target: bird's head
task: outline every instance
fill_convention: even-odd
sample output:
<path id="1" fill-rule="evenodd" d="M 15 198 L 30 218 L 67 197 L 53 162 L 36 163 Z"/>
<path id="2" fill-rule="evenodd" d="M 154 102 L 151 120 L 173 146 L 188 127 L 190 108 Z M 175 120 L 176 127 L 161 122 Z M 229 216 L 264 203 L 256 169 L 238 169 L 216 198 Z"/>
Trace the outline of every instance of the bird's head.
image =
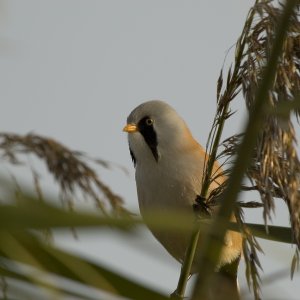
<path id="1" fill-rule="evenodd" d="M 128 132 L 128 137 L 130 150 L 134 163 L 138 163 L 143 161 L 147 161 L 159 163 L 160 159 L 167 157 L 172 157 L 176 153 L 188 148 L 190 144 L 195 143 L 188 128 L 183 120 L 172 107 L 163 101 L 155 100 L 143 103 L 134 109 L 127 118 L 127 124 L 122 131 Z"/>

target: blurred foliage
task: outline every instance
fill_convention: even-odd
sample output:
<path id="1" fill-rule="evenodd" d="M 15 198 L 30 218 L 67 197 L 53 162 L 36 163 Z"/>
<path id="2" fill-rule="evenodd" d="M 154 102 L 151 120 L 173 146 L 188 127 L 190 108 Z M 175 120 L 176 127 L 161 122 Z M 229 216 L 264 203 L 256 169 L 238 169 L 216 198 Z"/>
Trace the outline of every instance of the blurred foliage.
<path id="1" fill-rule="evenodd" d="M 109 228 L 135 235 L 136 226 L 143 226 L 143 222 L 140 217 L 132 217 L 124 216 L 116 218 L 115 216 L 100 215 L 96 213 L 69 211 L 54 204 L 54 199 L 47 198 L 47 201 L 42 202 L 35 195 L 25 194 L 18 195 L 6 193 L 7 204 L 0 204 L 0 273 L 6 281 L 13 279 L 45 291 L 45 297 L 50 296 L 54 293 L 58 297 L 72 296 L 73 298 L 86 299 L 105 299 L 106 295 L 102 296 L 103 292 L 109 293 L 118 297 L 126 297 L 132 299 L 167 299 L 167 297 L 139 283 L 129 279 L 124 275 L 118 274 L 101 265 L 90 260 L 57 248 L 42 237 L 37 230 L 52 228 L 57 230 L 71 227 L 78 228 Z M 182 214 L 178 215 L 160 216 L 156 213 L 149 213 L 147 221 L 161 229 L 169 230 L 184 230 L 188 231 L 192 229 L 181 224 L 191 224 L 185 220 L 189 217 Z M 291 243 L 291 229 L 282 227 L 270 226 L 268 235 L 265 231 L 264 225 L 248 224 L 252 232 L 259 237 L 287 243 Z M 95 297 L 86 296 L 80 289 L 92 288 L 98 290 L 98 294 L 94 291 Z M 7 285 L 3 291 L 7 294 L 8 300 L 10 294 L 14 295 L 14 286 Z M 210 224 L 209 220 L 202 220 L 200 225 L 202 230 L 207 230 Z M 61 279 L 77 283 L 77 285 L 66 284 L 61 286 Z M 231 230 L 239 230 L 237 224 L 233 223 L 229 225 Z M 1 181 L 2 188 L 9 189 L 9 183 Z M 156 215 L 156 220 L 150 217 Z M 178 221 L 174 225 L 174 218 Z"/>

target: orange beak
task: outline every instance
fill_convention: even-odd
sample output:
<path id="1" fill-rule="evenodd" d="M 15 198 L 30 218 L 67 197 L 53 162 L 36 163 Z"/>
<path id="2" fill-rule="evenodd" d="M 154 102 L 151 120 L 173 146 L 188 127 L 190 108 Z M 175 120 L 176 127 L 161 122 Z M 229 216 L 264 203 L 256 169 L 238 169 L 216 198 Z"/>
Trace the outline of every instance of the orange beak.
<path id="1" fill-rule="evenodd" d="M 129 133 L 133 133 L 138 131 L 138 128 L 136 124 L 130 123 L 132 124 L 127 124 L 123 129 L 123 131 Z"/>

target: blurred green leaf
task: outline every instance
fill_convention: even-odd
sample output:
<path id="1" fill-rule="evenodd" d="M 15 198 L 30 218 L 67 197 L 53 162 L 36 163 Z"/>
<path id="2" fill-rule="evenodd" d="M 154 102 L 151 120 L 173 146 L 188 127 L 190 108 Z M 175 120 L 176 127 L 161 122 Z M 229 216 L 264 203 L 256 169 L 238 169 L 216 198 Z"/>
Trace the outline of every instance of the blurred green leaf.
<path id="1" fill-rule="evenodd" d="M 94 263 L 89 260 L 53 247 L 44 243 L 32 234 L 25 231 L 0 231 L 0 245 L 2 245 L 0 251 L 0 260 L 4 258 L 19 262 L 33 267 L 39 270 L 71 280 L 109 293 L 113 295 L 126 297 L 132 299 L 154 299 L 163 300 L 168 298 L 159 293 L 148 288 L 136 282 L 118 274 L 99 264 Z M 36 281 L 31 276 L 31 280 Z"/>
<path id="2" fill-rule="evenodd" d="M 124 230 L 129 230 L 138 225 L 143 225 L 144 221 L 139 217 L 111 217 L 84 212 L 70 212 L 47 203 L 35 200 L 26 196 L 20 205 L 0 205 L 0 229 L 11 230 L 17 230 L 28 228 L 36 229 L 53 228 L 65 228 L 106 227 Z M 194 228 L 192 222 L 190 222 L 190 216 L 183 213 L 170 212 L 166 213 L 150 212 L 146 217 L 147 223 L 160 229 L 189 231 Z M 251 231 L 254 236 L 269 240 L 286 243 L 293 244 L 291 227 L 271 226 L 266 226 L 262 224 L 253 224 L 247 223 L 246 225 Z M 210 226 L 211 221 L 207 219 L 199 220 L 201 230 L 205 231 Z M 239 229 L 236 223 L 231 223 L 229 227 L 230 230 L 238 231 Z M 223 226 L 222 221 L 219 226 Z"/>
<path id="3" fill-rule="evenodd" d="M 56 291 L 57 293 L 62 295 L 80 299 L 93 300 L 99 300 L 99 297 L 93 297 L 89 295 L 71 290 L 61 286 L 55 285 L 49 281 L 43 279 L 45 278 L 43 278 L 45 274 L 43 272 L 39 278 L 35 278 L 35 282 L 37 283 L 39 287 L 44 288 L 47 292 L 47 290 Z M 31 280 L 29 275 L 21 274 L 23 273 L 19 272 L 9 269 L 9 264 L 6 264 L 7 268 L 0 266 L 0 275 L 5 277 L 8 278 L 16 280 L 16 285 L 21 282 L 21 283 L 25 283 L 35 288 L 36 286 L 32 280 Z M 10 286 L 9 290 L 14 290 L 14 288 Z"/>
<path id="4" fill-rule="evenodd" d="M 294 244 L 293 236 L 291 228 L 287 227 L 275 226 L 266 226 L 262 224 L 251 224 L 249 223 L 245 225 L 250 229 L 252 234 L 257 237 L 260 238 L 283 243 Z"/>

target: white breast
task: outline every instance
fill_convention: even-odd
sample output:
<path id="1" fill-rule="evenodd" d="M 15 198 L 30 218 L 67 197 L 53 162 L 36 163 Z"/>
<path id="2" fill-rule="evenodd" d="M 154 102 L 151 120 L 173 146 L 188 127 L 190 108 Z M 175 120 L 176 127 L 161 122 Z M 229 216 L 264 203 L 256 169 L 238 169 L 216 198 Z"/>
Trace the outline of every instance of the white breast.
<path id="1" fill-rule="evenodd" d="M 163 157 L 157 162 L 149 161 L 145 160 L 136 166 L 136 180 L 138 197 L 141 214 L 144 216 L 149 212 L 158 211 L 160 214 L 167 213 L 174 210 L 180 212 L 190 213 L 192 223 L 194 220 L 194 215 L 192 207 L 196 197 L 200 193 L 203 164 L 203 160 L 200 158 L 195 160 L 195 153 L 189 156 L 185 156 L 173 161 L 169 161 L 168 157 Z M 152 226 L 148 226 L 154 235 L 162 244 L 173 257 L 180 261 L 183 259 L 186 248 L 189 238 L 187 234 L 182 235 L 158 230 Z M 176 158 L 176 154 L 172 156 Z"/>

